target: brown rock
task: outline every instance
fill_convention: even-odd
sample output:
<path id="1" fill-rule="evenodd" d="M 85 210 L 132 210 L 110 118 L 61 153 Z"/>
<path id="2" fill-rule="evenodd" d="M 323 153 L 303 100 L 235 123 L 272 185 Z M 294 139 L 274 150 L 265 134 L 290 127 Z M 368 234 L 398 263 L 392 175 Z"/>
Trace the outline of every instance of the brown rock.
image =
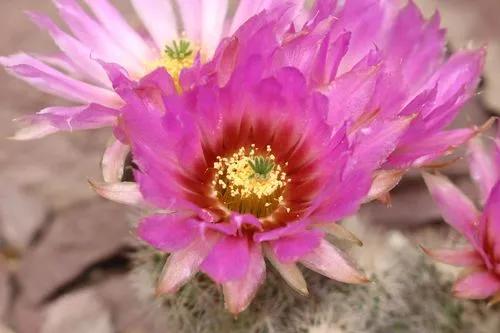
<path id="1" fill-rule="evenodd" d="M 11 329 L 4 325 L 0 323 L 0 333 L 14 333 Z"/>
<path id="2" fill-rule="evenodd" d="M 11 314 L 9 320 L 15 330 L 16 333 L 39 333 L 41 325 L 43 319 L 42 310 L 41 306 L 35 305 L 30 304 L 27 300 L 22 297 L 17 297 L 13 306 Z"/>
<path id="3" fill-rule="evenodd" d="M 48 230 L 45 236 L 37 247 L 27 252 L 21 263 L 18 275 L 21 287 L 26 298 L 33 303 L 38 303 L 77 277 L 89 267 L 118 253 L 129 241 L 129 230 L 126 215 L 126 209 L 116 204 L 97 199 L 96 200 L 79 205 L 61 212 L 56 218 L 53 224 Z"/>
<path id="4" fill-rule="evenodd" d="M 20 250 L 25 250 L 33 239 L 35 235 L 41 228 L 48 214 L 48 209 L 37 197 L 30 195 L 14 184 L 4 183 L 0 189 L 0 233 L 5 241 L 11 246 Z"/>
<path id="5" fill-rule="evenodd" d="M 11 295 L 11 290 L 10 279 L 8 270 L 6 262 L 0 257 L 0 321 L 6 319 L 6 316 L 9 310 L 10 301 Z"/>
<path id="6" fill-rule="evenodd" d="M 133 277 L 127 274 L 114 277 L 109 279 L 98 285 L 96 289 L 103 301 L 111 310 L 114 324 L 118 333 L 167 333 L 166 327 L 164 322 L 157 312 L 150 312 L 151 308 L 141 305 L 142 300 L 137 297 L 136 286 L 133 285 Z"/>
<path id="7" fill-rule="evenodd" d="M 64 296 L 54 302 L 47 307 L 46 316 L 45 320 L 42 326 L 41 333 L 111 333 L 115 332 L 111 320 L 111 315 L 109 311 L 99 299 L 96 293 L 92 290 L 85 290 Z"/>

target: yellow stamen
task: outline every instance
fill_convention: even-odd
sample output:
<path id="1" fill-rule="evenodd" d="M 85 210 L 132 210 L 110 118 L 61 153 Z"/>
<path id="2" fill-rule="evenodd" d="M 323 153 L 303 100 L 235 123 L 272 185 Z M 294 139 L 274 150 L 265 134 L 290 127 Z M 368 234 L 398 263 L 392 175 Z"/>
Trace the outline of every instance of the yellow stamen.
<path id="1" fill-rule="evenodd" d="M 182 40 L 179 42 L 180 48 L 177 43 L 173 41 L 174 47 L 167 46 L 160 58 L 152 62 L 148 66 L 148 70 L 151 71 L 161 67 L 164 67 L 172 77 L 178 91 L 182 91 L 181 90 L 179 79 L 181 71 L 185 68 L 188 68 L 192 66 L 194 62 L 196 54 L 188 42 Z"/>
<path id="2" fill-rule="evenodd" d="M 276 157 L 272 153 L 271 147 L 267 146 L 264 154 L 260 153 L 255 145 L 251 145 L 249 149 L 243 147 L 229 157 L 222 157 L 218 156 L 216 161 L 213 166 L 215 170 L 215 178 L 212 183 L 217 196 L 229 210 L 244 213 L 251 213 L 258 217 L 265 217 L 269 215 L 280 206 L 286 207 L 283 196 L 284 189 L 289 180 L 280 165 L 275 163 Z"/>

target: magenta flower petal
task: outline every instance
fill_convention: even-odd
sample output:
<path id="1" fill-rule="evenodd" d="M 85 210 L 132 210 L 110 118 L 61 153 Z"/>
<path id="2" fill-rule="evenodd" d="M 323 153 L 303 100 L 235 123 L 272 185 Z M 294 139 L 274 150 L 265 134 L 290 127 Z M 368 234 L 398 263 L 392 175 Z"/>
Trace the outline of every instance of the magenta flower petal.
<path id="1" fill-rule="evenodd" d="M 351 36 L 351 33 L 347 32 L 338 37 L 335 41 L 330 38 L 325 38 L 323 41 L 318 55 L 313 66 L 312 80 L 316 85 L 321 86 L 326 85 L 335 79 L 337 75 L 338 69 L 342 60 L 346 54 L 349 48 L 349 44 Z"/>
<path id="2" fill-rule="evenodd" d="M 341 76 L 330 84 L 327 91 L 332 108 L 337 112 L 330 112 L 328 116 L 329 124 L 340 126 L 347 120 L 360 114 L 366 109 L 371 97 L 374 93 L 375 89 L 380 73 L 380 66 L 372 66 L 364 69 L 354 70 L 349 72 Z"/>
<path id="3" fill-rule="evenodd" d="M 245 0 L 240 0 L 239 5 L 232 21 L 230 29 L 230 33 L 232 34 L 250 18 L 265 9 L 271 8 L 277 5 L 281 1 L 275 0 L 265 0 L 261 1 Z M 296 0 L 291 0 L 297 3 L 300 3 L 300 1 Z"/>
<path id="4" fill-rule="evenodd" d="M 338 249 L 325 240 L 322 240 L 319 247 L 312 252 L 303 257 L 300 261 L 306 267 L 330 278 L 341 282 L 358 284 L 368 282 L 368 279 L 360 272 L 354 266 L 342 251 Z"/>
<path id="5" fill-rule="evenodd" d="M 455 186 L 447 179 L 442 176 L 437 176 L 428 174 L 424 174 L 424 179 L 431 194 L 439 208 L 446 222 L 465 236 L 478 251 L 482 251 L 482 245 L 479 236 L 477 227 L 479 224 L 480 214 L 477 210 L 472 202 Z"/>
<path id="6" fill-rule="evenodd" d="M 472 95 L 479 81 L 479 77 L 484 65 L 484 61 L 486 53 L 485 49 L 480 49 L 476 51 L 464 51 L 454 55 L 440 68 L 429 82 L 427 87 L 430 88 L 438 84 L 439 87 L 436 101 L 436 105 L 440 105 L 456 95 L 458 91 L 462 90 L 466 93 L 456 101 L 460 105 Z"/>
<path id="7" fill-rule="evenodd" d="M 494 159 L 497 170 L 497 174 L 500 174 L 500 123 L 498 120 L 497 122 L 497 128 L 498 126 L 497 132 L 497 136 L 494 142 Z"/>
<path id="8" fill-rule="evenodd" d="M 263 281 L 264 283 L 266 272 L 266 268 L 260 244 L 256 243 L 251 246 L 250 250 L 248 268 L 246 274 L 239 280 L 225 282 L 223 285 L 224 298 L 227 309 L 233 314 L 237 314 L 245 310 L 253 299 Z"/>
<path id="9" fill-rule="evenodd" d="M 196 222 L 173 214 L 169 215 L 154 215 L 146 218 L 141 221 L 137 230 L 139 237 L 153 246 L 158 249 L 170 252 L 177 251 L 184 248 L 190 244 L 193 240 L 199 236 L 199 232 L 196 226 Z"/>
<path id="10" fill-rule="evenodd" d="M 208 256 L 206 257 L 201 266 L 201 270 L 208 275 L 218 283 L 225 283 L 229 281 L 233 281 L 238 280 L 244 277 L 249 267 L 250 259 L 250 252 L 248 240 L 245 238 L 230 236 L 223 236 L 219 242 L 214 247 Z"/>
<path id="11" fill-rule="evenodd" d="M 322 238 L 324 237 L 323 233 L 317 230 L 312 230 L 310 231 L 305 231 L 280 238 L 280 239 L 270 242 L 272 250 L 280 262 L 287 263 L 295 262 L 299 260 L 307 254 L 311 252 L 319 246 Z"/>
<path id="12" fill-rule="evenodd" d="M 485 225 L 486 240 L 489 249 L 491 249 L 493 258 L 500 258 L 500 178 L 493 187 L 491 191 L 487 202 L 486 203 L 484 210 L 483 222 Z"/>
<path id="13" fill-rule="evenodd" d="M 500 279 L 494 274 L 487 271 L 478 271 L 470 274 L 458 280 L 453 287 L 453 292 L 455 296 L 460 298 L 475 299 L 484 299 L 494 295 L 495 294 L 500 291 Z"/>
<path id="14" fill-rule="evenodd" d="M 303 232 L 312 222 L 305 220 L 295 221 L 291 223 L 284 227 L 272 229 L 273 230 L 263 232 L 255 233 L 253 239 L 256 242 L 260 242 L 271 241 L 275 240 L 298 233 Z"/>
<path id="15" fill-rule="evenodd" d="M 463 144 L 473 137 L 476 133 L 476 129 L 459 129 L 453 130 L 442 131 L 436 134 L 429 135 L 416 141 L 409 142 L 403 141 L 389 158 L 386 165 L 391 168 L 407 168 L 413 165 L 418 167 L 430 162 L 440 156 L 452 151 L 457 147 Z"/>
<path id="16" fill-rule="evenodd" d="M 482 256 L 478 252 L 473 249 L 468 248 L 464 249 L 431 249 L 423 248 L 426 254 L 438 261 L 447 264 L 457 266 L 480 266 L 484 265 Z"/>

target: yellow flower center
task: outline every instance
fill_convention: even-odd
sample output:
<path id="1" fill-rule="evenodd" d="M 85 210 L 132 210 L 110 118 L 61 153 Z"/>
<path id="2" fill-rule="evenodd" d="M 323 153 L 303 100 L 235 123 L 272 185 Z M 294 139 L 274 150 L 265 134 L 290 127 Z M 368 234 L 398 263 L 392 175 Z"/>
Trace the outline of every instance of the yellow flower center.
<path id="1" fill-rule="evenodd" d="M 285 207 L 283 195 L 286 184 L 290 181 L 280 165 L 275 162 L 276 158 L 272 153 L 271 147 L 267 146 L 265 152 L 261 153 L 255 145 L 251 145 L 249 149 L 243 147 L 229 157 L 223 157 L 217 156 L 217 161 L 213 164 L 216 174 L 212 183 L 217 196 L 229 210 L 244 213 L 249 213 L 259 217 L 265 217 L 269 215 L 281 205 Z"/>
<path id="2" fill-rule="evenodd" d="M 178 91 L 181 90 L 179 79 L 181 71 L 185 68 L 189 68 L 193 65 L 195 58 L 195 53 L 190 43 L 184 40 L 180 40 L 179 42 L 175 41 L 173 42 L 172 46 L 167 45 L 160 58 L 152 62 L 148 65 L 148 69 L 152 71 L 160 67 L 164 67 L 172 77 Z"/>

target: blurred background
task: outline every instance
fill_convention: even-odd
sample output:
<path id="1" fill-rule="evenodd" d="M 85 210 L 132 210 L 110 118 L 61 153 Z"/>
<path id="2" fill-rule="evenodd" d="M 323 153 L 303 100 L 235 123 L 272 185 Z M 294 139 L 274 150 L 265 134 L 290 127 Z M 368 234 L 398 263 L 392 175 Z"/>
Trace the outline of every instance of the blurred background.
<path id="1" fill-rule="evenodd" d="M 134 247 L 134 240 L 129 230 L 127 210 L 120 206 L 100 199 L 88 186 L 86 179 L 99 179 L 99 163 L 103 148 L 109 138 L 106 130 L 70 134 L 58 134 L 32 142 L 16 142 L 5 139 L 14 133 L 13 119 L 62 102 L 51 96 L 43 94 L 0 70 L 0 333 L 81 333 L 116 333 L 167 332 L 154 323 L 154 317 L 139 304 L 129 277 L 131 253 Z M 365 247 L 354 252 L 369 273 L 387 269 L 387 258 L 396 258 L 407 250 L 412 258 L 422 258 L 416 245 L 420 243 L 455 242 L 458 238 L 441 224 L 440 216 L 427 193 L 419 175 L 415 173 L 407 177 L 393 194 L 391 208 L 378 203 L 366 206 L 351 224 L 365 242 Z M 480 91 L 476 98 L 470 102 L 458 123 L 465 124 L 481 124 L 494 114 L 500 113 L 500 0 L 417 0 L 418 4 L 428 16 L 438 7 L 448 34 L 450 51 L 473 45 L 488 45 L 488 58 Z M 28 21 L 23 13 L 26 9 L 41 11 L 57 18 L 55 8 L 49 0 L 2 0 L 0 4 L 0 55 L 7 55 L 21 51 L 43 53 L 56 50 L 49 38 Z M 472 332 L 467 325 L 477 324 L 474 332 L 500 332 L 499 309 L 487 310 L 484 305 L 461 304 L 462 312 L 450 314 L 458 321 L 446 331 L 439 328 L 427 332 Z M 469 192 L 473 193 L 464 161 L 459 161 L 444 170 Z M 391 296 L 408 299 L 408 308 L 394 315 L 401 318 L 410 315 L 432 320 L 432 311 L 416 310 L 409 304 L 419 295 L 405 294 L 404 288 Z M 134 21 L 134 16 L 127 0 L 113 1 Z M 352 332 L 344 327 L 329 327 L 313 332 Z M 461 316 L 468 306 L 478 315 L 473 319 Z M 376 320 L 371 328 L 360 332 L 377 332 Z M 378 236 L 367 239 L 364 235 L 375 232 Z M 444 275 L 454 273 L 444 268 L 439 268 Z M 379 332 L 408 332 L 404 329 Z"/>

